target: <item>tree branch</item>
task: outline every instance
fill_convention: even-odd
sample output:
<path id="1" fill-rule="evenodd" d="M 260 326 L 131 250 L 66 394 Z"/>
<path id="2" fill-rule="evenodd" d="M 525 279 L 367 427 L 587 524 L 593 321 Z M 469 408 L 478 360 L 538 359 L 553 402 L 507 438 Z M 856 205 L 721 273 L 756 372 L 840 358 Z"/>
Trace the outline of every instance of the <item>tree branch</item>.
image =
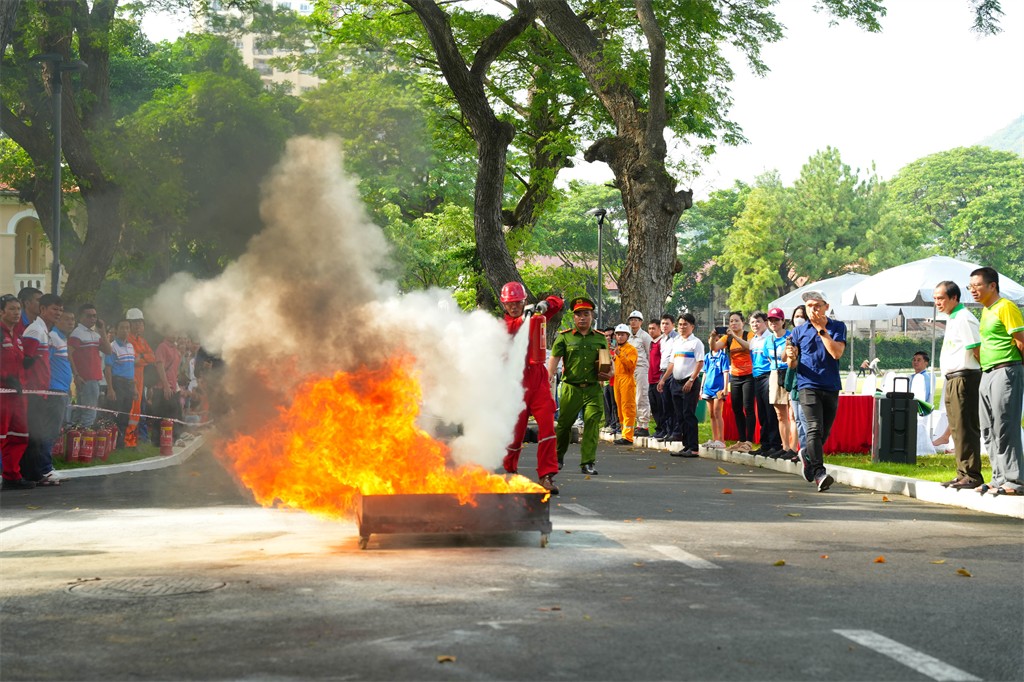
<path id="1" fill-rule="evenodd" d="M 516 38 L 524 32 L 532 23 L 536 15 L 536 8 L 531 0 L 518 0 L 518 11 L 501 25 L 483 41 L 474 58 L 470 71 L 476 78 L 482 78 L 498 55 Z"/>

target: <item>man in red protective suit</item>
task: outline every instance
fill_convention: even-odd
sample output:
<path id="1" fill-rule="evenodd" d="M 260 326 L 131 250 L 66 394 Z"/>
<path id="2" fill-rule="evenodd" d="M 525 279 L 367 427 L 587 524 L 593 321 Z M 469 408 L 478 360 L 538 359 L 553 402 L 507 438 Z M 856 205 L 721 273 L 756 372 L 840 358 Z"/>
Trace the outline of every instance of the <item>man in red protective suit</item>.
<path id="1" fill-rule="evenodd" d="M 554 425 L 555 404 L 551 391 L 548 372 L 543 360 L 539 362 L 530 361 L 529 353 L 524 371 L 523 380 L 525 407 L 519 416 L 511 443 L 503 462 L 505 470 L 510 473 L 518 473 L 518 462 L 522 447 L 529 414 L 533 415 L 538 425 L 538 478 L 540 485 L 556 495 L 559 491 L 553 480 L 558 471 Z M 505 312 L 504 319 L 509 333 L 514 335 L 528 319 L 524 315 L 526 296 L 525 288 L 518 282 L 509 282 L 502 288 L 500 299 Z M 534 313 L 544 315 L 548 321 L 563 308 L 563 300 L 556 296 L 550 296 L 535 306 Z"/>
<path id="2" fill-rule="evenodd" d="M 5 295 L 0 298 L 0 332 L 2 336 L 2 354 L 0 358 L 0 387 L 7 390 L 0 394 L 0 458 L 2 462 L 2 490 L 32 489 L 36 482 L 22 478 L 21 461 L 28 444 L 28 435 L 26 399 L 22 392 L 24 354 L 21 335 L 14 332 L 21 319 L 21 302 L 14 295 Z"/>

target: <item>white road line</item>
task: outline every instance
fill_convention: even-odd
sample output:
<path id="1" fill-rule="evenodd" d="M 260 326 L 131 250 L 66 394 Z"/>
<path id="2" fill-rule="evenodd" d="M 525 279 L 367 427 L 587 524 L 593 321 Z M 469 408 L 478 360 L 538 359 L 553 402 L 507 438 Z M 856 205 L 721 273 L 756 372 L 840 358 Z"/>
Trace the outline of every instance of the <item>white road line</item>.
<path id="1" fill-rule="evenodd" d="M 576 513 L 583 516 L 600 516 L 599 513 L 582 505 L 571 503 L 560 503 L 559 507 Z"/>
<path id="2" fill-rule="evenodd" d="M 674 560 L 696 569 L 719 569 L 720 566 L 689 553 L 675 546 L 669 545 L 653 545 L 651 548 L 661 553 Z"/>
<path id="3" fill-rule="evenodd" d="M 975 681 L 981 679 L 935 658 L 872 631 L 868 630 L 844 630 L 836 629 L 834 632 L 870 649 L 889 657 L 898 662 L 920 673 L 940 682 L 951 681 Z"/>

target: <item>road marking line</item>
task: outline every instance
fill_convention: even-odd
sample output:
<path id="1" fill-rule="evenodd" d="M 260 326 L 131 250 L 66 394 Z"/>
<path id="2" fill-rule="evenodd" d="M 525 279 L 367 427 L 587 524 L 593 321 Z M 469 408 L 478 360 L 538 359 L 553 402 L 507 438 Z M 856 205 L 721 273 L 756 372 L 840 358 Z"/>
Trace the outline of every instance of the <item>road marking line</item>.
<path id="1" fill-rule="evenodd" d="M 652 548 L 674 560 L 696 569 L 719 569 L 720 566 L 689 553 L 675 546 L 669 545 L 653 545 Z"/>
<path id="2" fill-rule="evenodd" d="M 571 503 L 560 503 L 559 507 L 576 513 L 583 516 L 600 516 L 599 513 L 582 505 Z"/>
<path id="3" fill-rule="evenodd" d="M 886 656 L 937 681 L 975 681 L 981 679 L 940 660 L 904 645 L 870 630 L 844 630 L 836 629 L 834 632 L 851 640 Z"/>

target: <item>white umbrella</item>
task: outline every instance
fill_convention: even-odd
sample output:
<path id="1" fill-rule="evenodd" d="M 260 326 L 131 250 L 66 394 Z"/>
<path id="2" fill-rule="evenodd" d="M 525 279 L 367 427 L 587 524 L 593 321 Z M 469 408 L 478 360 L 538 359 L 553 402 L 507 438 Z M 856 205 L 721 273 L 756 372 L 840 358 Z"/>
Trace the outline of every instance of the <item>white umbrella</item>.
<path id="1" fill-rule="evenodd" d="M 807 284 L 771 302 L 768 307 L 779 307 L 791 317 L 792 310 L 803 303 L 802 295 L 808 291 L 820 291 L 830 303 L 829 316 L 841 321 L 848 322 L 870 320 L 891 320 L 897 317 L 900 311 L 898 307 L 882 305 L 846 305 L 840 302 L 846 291 L 868 278 L 866 274 L 848 273 L 843 275 Z M 852 371 L 854 362 L 853 355 L 853 335 L 847 338 L 851 345 L 849 355 Z"/>
<path id="2" fill-rule="evenodd" d="M 925 305 L 933 302 L 933 290 L 940 281 L 953 281 L 959 285 L 962 293 L 961 302 L 968 304 L 973 303 L 967 288 L 971 272 L 981 266 L 944 256 L 933 256 L 887 269 L 857 283 L 842 294 L 841 302 L 848 305 L 853 304 L 867 305 L 878 304 L 894 305 L 907 304 Z M 1000 295 L 1016 302 L 1024 302 L 1024 287 L 1010 278 L 999 274 Z"/>
<path id="3" fill-rule="evenodd" d="M 968 305 L 973 304 L 973 300 L 967 288 L 971 272 L 981 266 L 945 256 L 932 256 L 927 258 L 890 268 L 861 281 L 845 291 L 841 299 L 844 304 L 855 304 L 920 305 L 930 303 L 934 306 L 933 292 L 936 285 L 943 281 L 952 281 L 958 284 L 961 290 L 961 302 Z M 1016 302 L 1024 302 L 1024 287 L 1010 278 L 999 274 L 1000 295 Z M 934 369 L 935 345 L 935 326 L 933 322 L 932 331 L 932 366 Z M 932 320 L 937 316 L 933 307 Z"/>

